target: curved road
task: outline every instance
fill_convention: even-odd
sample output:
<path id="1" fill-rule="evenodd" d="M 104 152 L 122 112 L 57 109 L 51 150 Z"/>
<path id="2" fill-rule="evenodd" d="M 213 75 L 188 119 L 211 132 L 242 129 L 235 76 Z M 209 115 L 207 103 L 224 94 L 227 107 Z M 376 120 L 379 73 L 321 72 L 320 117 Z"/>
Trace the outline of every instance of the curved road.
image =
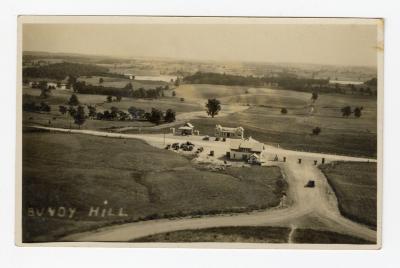
<path id="1" fill-rule="evenodd" d="M 267 153 L 266 157 L 278 155 L 279 157 L 286 156 L 287 162 L 273 162 L 273 165 L 280 166 L 289 184 L 288 201 L 289 206 L 269 209 L 264 211 L 227 215 L 208 216 L 199 218 L 188 218 L 166 219 L 137 222 L 111 226 L 88 232 L 73 234 L 62 238 L 63 241 L 129 241 L 133 239 L 159 233 L 188 229 L 192 229 L 227 226 L 290 225 L 296 224 L 296 219 L 311 213 L 323 219 L 328 220 L 334 224 L 336 230 L 340 230 L 340 232 L 372 241 L 376 241 L 376 231 L 345 218 L 340 214 L 336 197 L 323 174 L 314 164 L 314 160 L 320 160 L 323 156 L 327 162 L 339 160 L 350 161 L 363 161 L 376 162 L 376 160 L 363 158 L 293 151 L 267 146 Z M 158 134 L 150 135 L 109 133 L 91 130 L 74 130 L 34 126 L 36 128 L 46 129 L 51 131 L 68 132 L 107 137 L 128 138 L 141 139 L 154 146 L 160 147 L 164 146 L 164 140 L 168 143 L 182 141 L 182 137 L 177 137 L 170 135 L 165 136 Z M 184 138 L 189 139 L 198 146 L 210 146 L 210 142 L 194 136 Z M 212 147 L 222 153 L 226 152 L 228 143 L 218 142 L 212 142 Z M 315 180 L 316 188 L 305 188 L 304 186 L 309 179 Z M 302 163 L 298 164 L 297 159 L 302 157 Z"/>

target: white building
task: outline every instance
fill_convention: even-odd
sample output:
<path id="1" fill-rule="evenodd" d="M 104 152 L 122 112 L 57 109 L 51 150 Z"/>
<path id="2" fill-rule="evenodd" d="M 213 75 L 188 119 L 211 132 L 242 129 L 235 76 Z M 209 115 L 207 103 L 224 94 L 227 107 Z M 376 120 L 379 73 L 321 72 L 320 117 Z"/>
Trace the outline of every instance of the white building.
<path id="1" fill-rule="evenodd" d="M 178 128 L 180 136 L 181 135 L 193 135 L 194 130 L 194 126 L 190 123 L 188 122 L 186 123 L 182 126 Z"/>
<path id="2" fill-rule="evenodd" d="M 250 137 L 250 138 L 243 140 L 231 140 L 230 143 L 230 150 L 227 154 L 227 156 L 231 159 L 248 161 L 249 159 L 252 161 L 256 160 L 257 156 L 259 156 L 257 160 L 261 161 L 260 159 L 262 151 L 265 149 L 265 145 L 255 140 Z"/>
<path id="3" fill-rule="evenodd" d="M 216 125 L 215 133 L 215 137 L 223 138 L 242 139 L 243 139 L 244 135 L 244 129 L 241 127 L 232 128 L 230 127 L 223 127 L 220 125 Z"/>
<path id="4" fill-rule="evenodd" d="M 55 82 L 47 82 L 47 87 L 51 89 L 56 89 L 57 87 L 57 83 Z"/>

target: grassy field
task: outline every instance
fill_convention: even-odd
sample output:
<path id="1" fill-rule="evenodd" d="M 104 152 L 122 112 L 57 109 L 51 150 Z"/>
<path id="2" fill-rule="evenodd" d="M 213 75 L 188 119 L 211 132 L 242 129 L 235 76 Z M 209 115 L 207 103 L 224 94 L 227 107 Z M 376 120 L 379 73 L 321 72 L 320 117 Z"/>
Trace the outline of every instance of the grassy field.
<path id="1" fill-rule="evenodd" d="M 334 162 L 336 163 L 321 165 L 320 167 L 322 171 L 326 176 L 338 199 L 340 212 L 346 217 L 358 222 L 368 225 L 372 228 L 376 229 L 377 219 L 377 167 L 376 163 L 366 163 L 344 162 Z"/>
<path id="2" fill-rule="evenodd" d="M 87 77 L 81 77 L 77 80 L 79 81 L 83 81 L 89 84 L 98 86 L 101 85 L 105 87 L 108 87 L 123 88 L 129 83 L 131 83 L 134 89 L 142 88 L 147 89 L 153 89 L 160 86 L 164 86 L 168 84 L 166 82 L 158 81 L 152 81 L 148 80 L 144 81 L 131 80 L 127 78 L 104 77 L 103 78 L 102 76 L 104 82 L 103 83 L 99 83 L 99 79 L 102 78 L 98 76 L 93 76 L 89 78 Z"/>
<path id="3" fill-rule="evenodd" d="M 133 240 L 130 242 L 229 242 L 252 243 L 289 243 L 289 238 L 290 228 L 284 227 L 245 226 L 241 227 L 233 227 L 208 228 L 204 229 L 186 230 L 164 233 L 148 236 Z M 371 242 L 355 237 L 333 232 L 308 229 L 295 229 L 292 238 L 292 243 L 326 244 L 374 244 Z"/>
<path id="4" fill-rule="evenodd" d="M 263 167 L 247 168 L 245 179 L 243 169 L 232 168 L 222 172 L 212 172 L 193 165 L 189 159 L 170 151 L 157 149 L 139 140 L 114 139 L 82 135 L 40 132 L 23 132 L 23 217 L 24 241 L 51 241 L 62 235 L 79 230 L 85 230 L 107 224 L 158 218 L 245 211 L 278 205 L 283 192 L 287 186 L 278 167 Z M 89 217 L 88 212 L 92 206 L 97 206 L 117 209 L 122 208 L 128 216 Z M 56 208 L 61 206 L 68 208 L 75 208 L 76 212 L 73 218 L 59 218 L 46 212 L 48 207 Z M 41 217 L 33 217 L 28 214 L 29 208 L 40 210 L 44 208 L 46 213 Z"/>
<path id="5" fill-rule="evenodd" d="M 253 88 L 207 85 L 181 85 L 177 91 L 179 96 L 190 98 L 219 98 L 222 104 L 231 104 L 244 105 L 250 107 L 246 111 L 230 115 L 226 117 L 219 117 L 194 120 L 191 122 L 204 134 L 213 135 L 216 124 L 233 127 L 238 126 L 244 127 L 246 136 L 250 136 L 268 144 L 279 145 L 284 148 L 298 150 L 370 157 L 376 157 L 377 147 L 377 104 L 376 99 L 365 96 L 325 94 L 320 94 L 314 105 L 314 112 L 310 114 L 311 94 L 287 90 L 278 90 L 263 88 Z M 363 107 L 362 115 L 359 119 L 352 116 L 344 119 L 341 114 L 341 108 L 348 105 L 352 107 Z M 321 132 L 318 136 L 310 134 L 315 127 L 321 127 Z M 289 111 L 286 115 L 281 114 L 281 108 L 285 108 Z"/>
<path id="6" fill-rule="evenodd" d="M 225 227 L 178 231 L 158 234 L 136 239 L 130 242 L 231 242 L 254 243 L 287 243 L 287 238 L 291 228 L 283 227 L 253 227 L 249 226 L 247 227 Z"/>

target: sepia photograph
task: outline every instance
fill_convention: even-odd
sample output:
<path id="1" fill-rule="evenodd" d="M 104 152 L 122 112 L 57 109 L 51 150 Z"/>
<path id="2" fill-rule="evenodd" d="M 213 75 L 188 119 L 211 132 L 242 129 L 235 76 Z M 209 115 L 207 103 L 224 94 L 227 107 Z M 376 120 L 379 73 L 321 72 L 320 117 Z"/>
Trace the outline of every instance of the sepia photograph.
<path id="1" fill-rule="evenodd" d="M 19 16 L 18 22 L 16 217 L 16 244 L 23 246 L 58 245 L 69 246 L 178 247 L 247 248 L 379 249 L 381 244 L 383 141 L 383 19 L 365 18 L 173 17 L 131 16 Z"/>

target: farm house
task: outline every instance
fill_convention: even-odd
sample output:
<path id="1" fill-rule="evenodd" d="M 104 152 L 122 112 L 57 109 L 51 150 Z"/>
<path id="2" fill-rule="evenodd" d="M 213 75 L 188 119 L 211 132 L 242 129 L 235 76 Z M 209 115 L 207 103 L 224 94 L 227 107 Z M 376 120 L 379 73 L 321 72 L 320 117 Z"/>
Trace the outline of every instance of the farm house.
<path id="1" fill-rule="evenodd" d="M 260 157 L 262 152 L 265 148 L 264 144 L 259 142 L 255 140 L 250 137 L 251 138 L 249 138 L 245 140 L 232 140 L 230 143 L 230 150 L 231 151 L 227 152 L 227 156 L 231 159 L 238 160 L 246 160 L 246 161 L 250 159 L 255 160 L 256 156 L 258 156 L 258 161 L 260 161 Z"/>
<path id="2" fill-rule="evenodd" d="M 223 127 L 220 125 L 216 125 L 215 133 L 215 137 L 223 138 L 242 139 L 243 139 L 244 135 L 244 129 L 241 127 L 232 128 L 230 127 Z"/>

